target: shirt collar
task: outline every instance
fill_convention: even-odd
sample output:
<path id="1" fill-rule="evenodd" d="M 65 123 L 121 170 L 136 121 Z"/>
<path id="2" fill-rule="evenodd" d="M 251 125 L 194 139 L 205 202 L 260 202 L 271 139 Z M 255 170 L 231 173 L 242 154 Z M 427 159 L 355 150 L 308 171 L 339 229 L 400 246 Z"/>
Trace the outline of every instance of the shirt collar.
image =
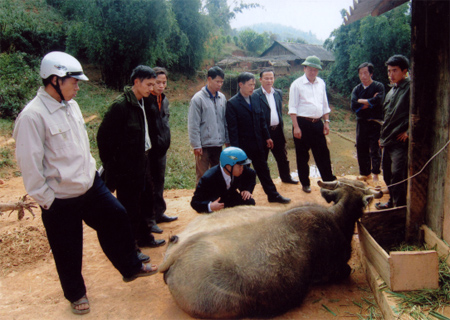
<path id="1" fill-rule="evenodd" d="M 67 105 L 62 102 L 60 102 L 53 98 L 50 94 L 46 92 L 44 87 L 40 87 L 38 91 L 38 94 L 43 102 L 45 106 L 51 114 L 55 112 L 61 108 L 66 106 Z"/>
<path id="2" fill-rule="evenodd" d="M 318 83 L 318 77 L 316 77 L 314 83 L 311 83 L 308 79 L 305 74 L 300 78 L 302 79 L 303 77 L 302 83 L 305 84 L 314 84 Z"/>
<path id="3" fill-rule="evenodd" d="M 268 92 L 264 89 L 265 88 L 261 86 L 263 93 L 267 95 L 273 94 L 275 91 L 273 87 L 271 87 L 271 91 L 269 92 Z"/>
<path id="4" fill-rule="evenodd" d="M 223 167 L 221 165 L 220 167 L 221 171 L 228 189 L 231 185 L 231 176 L 226 174 L 226 172 L 225 172 Z"/>
<path id="5" fill-rule="evenodd" d="M 217 91 L 214 97 L 207 87 L 206 85 L 205 88 L 209 95 L 210 99 L 214 99 L 218 97 L 218 93 Z"/>

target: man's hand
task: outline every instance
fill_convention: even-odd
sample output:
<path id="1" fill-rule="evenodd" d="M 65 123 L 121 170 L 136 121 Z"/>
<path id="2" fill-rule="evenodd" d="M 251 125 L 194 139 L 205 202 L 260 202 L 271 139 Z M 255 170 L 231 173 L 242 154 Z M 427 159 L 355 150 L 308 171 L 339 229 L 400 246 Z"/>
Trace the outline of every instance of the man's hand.
<path id="1" fill-rule="evenodd" d="M 252 194 L 248 191 L 245 190 L 241 192 L 241 195 L 243 200 L 247 200 L 253 198 Z"/>
<path id="2" fill-rule="evenodd" d="M 194 155 L 199 156 L 201 156 L 203 153 L 202 148 L 196 148 L 198 149 L 194 149 Z"/>
<path id="3" fill-rule="evenodd" d="M 212 211 L 218 211 L 224 208 L 224 203 L 221 203 L 219 202 L 221 198 L 220 197 L 213 202 L 211 202 L 210 207 Z"/>
<path id="4" fill-rule="evenodd" d="M 329 122 L 325 122 L 324 124 L 324 128 L 323 131 L 324 135 L 328 135 L 329 133 L 329 129 L 330 131 L 329 126 Z"/>
<path id="5" fill-rule="evenodd" d="M 272 139 L 268 139 L 267 141 L 266 139 L 267 145 L 267 146 L 270 150 L 271 149 L 274 147 L 273 141 Z"/>
<path id="6" fill-rule="evenodd" d="M 403 142 L 405 142 L 408 138 L 408 133 L 406 132 L 404 132 L 402 133 L 397 136 L 397 140 Z"/>
<path id="7" fill-rule="evenodd" d="M 302 135 L 301 129 L 298 127 L 294 127 L 293 134 L 295 138 L 300 139 L 301 139 Z"/>

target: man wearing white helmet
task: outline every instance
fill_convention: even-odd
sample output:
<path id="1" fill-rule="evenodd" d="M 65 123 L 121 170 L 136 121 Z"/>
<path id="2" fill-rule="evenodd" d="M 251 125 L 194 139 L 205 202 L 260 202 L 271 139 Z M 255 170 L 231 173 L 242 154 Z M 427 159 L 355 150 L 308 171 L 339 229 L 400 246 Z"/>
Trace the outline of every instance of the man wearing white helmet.
<path id="1" fill-rule="evenodd" d="M 71 55 L 61 52 L 51 52 L 44 57 L 41 63 L 40 73 L 44 86 L 39 89 L 37 95 L 22 111 L 17 118 L 13 135 L 16 142 L 16 157 L 21 170 L 26 190 L 42 208 L 42 218 L 53 254 L 64 295 L 71 303 L 72 312 L 76 314 L 85 314 L 91 310 L 86 295 L 86 289 L 82 275 L 83 221 L 96 231 L 103 250 L 116 269 L 121 273 L 125 282 L 156 273 L 158 266 L 142 263 L 150 258 L 137 255 L 129 219 L 125 209 L 110 192 L 106 187 L 96 171 L 95 161 L 90 152 L 89 141 L 82 114 L 78 105 L 73 99 L 79 90 L 78 80 L 89 80 L 84 74 L 80 63 Z"/>

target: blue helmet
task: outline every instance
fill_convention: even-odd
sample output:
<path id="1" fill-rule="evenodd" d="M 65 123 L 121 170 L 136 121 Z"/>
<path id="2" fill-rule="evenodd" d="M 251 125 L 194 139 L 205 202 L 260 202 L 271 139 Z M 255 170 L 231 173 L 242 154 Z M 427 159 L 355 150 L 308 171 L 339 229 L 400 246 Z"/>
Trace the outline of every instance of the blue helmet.
<path id="1" fill-rule="evenodd" d="M 241 149 L 236 147 L 229 147 L 224 149 L 221 153 L 220 158 L 220 163 L 221 167 L 225 167 L 227 164 L 231 166 L 232 167 L 236 164 L 242 165 L 246 165 L 251 163 L 251 161 L 247 156 L 245 152 Z"/>

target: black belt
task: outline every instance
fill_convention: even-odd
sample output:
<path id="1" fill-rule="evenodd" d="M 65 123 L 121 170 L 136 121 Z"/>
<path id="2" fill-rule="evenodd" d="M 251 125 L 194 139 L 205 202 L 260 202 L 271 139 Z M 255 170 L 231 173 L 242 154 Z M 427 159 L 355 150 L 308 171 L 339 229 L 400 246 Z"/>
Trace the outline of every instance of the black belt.
<path id="1" fill-rule="evenodd" d="M 317 118 L 312 118 L 299 116 L 299 118 L 304 119 L 310 122 L 315 123 L 319 121 L 321 121 L 322 117 L 315 119 Z"/>

